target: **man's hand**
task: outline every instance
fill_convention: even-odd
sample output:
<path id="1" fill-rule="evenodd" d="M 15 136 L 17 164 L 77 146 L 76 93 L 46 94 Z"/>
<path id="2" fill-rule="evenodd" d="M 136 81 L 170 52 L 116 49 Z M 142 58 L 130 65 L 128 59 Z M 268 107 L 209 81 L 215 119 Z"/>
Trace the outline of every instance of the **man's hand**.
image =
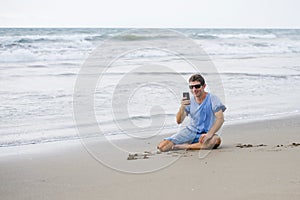
<path id="1" fill-rule="evenodd" d="M 185 97 L 184 96 L 181 102 L 181 106 L 184 107 L 190 104 L 190 100 L 189 100 Z"/>
<path id="2" fill-rule="evenodd" d="M 214 135 L 207 133 L 209 134 L 202 134 L 199 140 L 200 143 L 203 144 L 207 143 L 213 136 Z"/>

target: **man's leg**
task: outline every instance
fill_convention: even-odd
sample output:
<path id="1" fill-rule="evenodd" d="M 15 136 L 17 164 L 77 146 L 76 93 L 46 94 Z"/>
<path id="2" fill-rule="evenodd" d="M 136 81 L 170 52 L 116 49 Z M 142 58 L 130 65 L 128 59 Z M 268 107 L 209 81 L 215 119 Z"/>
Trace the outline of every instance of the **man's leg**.
<path id="1" fill-rule="evenodd" d="M 168 151 L 172 149 L 174 145 L 174 143 L 168 140 L 163 140 L 163 141 L 159 143 L 157 147 L 160 151 L 164 152 Z"/>
<path id="2" fill-rule="evenodd" d="M 215 134 L 212 138 L 205 143 L 201 143 L 199 142 L 189 145 L 189 148 L 187 148 L 191 150 L 208 149 L 216 149 L 221 143 L 221 138 L 217 135 Z M 199 139 L 200 142 L 202 136 L 203 137 L 204 137 L 204 133 Z"/>
<path id="3" fill-rule="evenodd" d="M 209 149 L 216 149 L 221 143 L 221 138 L 217 135 L 215 134 L 210 140 L 205 143 L 200 143 L 200 142 L 195 143 L 191 144 L 186 143 L 184 144 L 174 145 L 173 149 L 185 149 L 192 150 Z M 199 142 L 200 140 L 202 136 L 203 138 L 203 135 L 199 138 Z"/>
<path id="4" fill-rule="evenodd" d="M 182 129 L 177 133 L 168 138 L 167 138 L 160 143 L 157 147 L 159 150 L 164 152 L 167 151 L 175 149 L 177 148 L 173 148 L 179 145 L 180 144 L 182 144 L 189 143 L 195 139 L 195 135 L 192 131 L 187 128 L 183 128 L 185 129 Z M 175 145 L 176 143 L 177 145 Z"/>

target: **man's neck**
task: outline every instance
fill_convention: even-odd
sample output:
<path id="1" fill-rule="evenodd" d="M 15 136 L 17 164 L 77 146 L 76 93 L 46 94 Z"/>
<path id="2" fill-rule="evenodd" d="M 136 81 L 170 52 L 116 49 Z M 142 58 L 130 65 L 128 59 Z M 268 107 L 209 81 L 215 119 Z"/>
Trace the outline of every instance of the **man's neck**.
<path id="1" fill-rule="evenodd" d="M 200 95 L 201 96 L 195 97 L 196 102 L 199 104 L 201 104 L 204 100 L 206 98 L 207 92 L 205 92 Z"/>

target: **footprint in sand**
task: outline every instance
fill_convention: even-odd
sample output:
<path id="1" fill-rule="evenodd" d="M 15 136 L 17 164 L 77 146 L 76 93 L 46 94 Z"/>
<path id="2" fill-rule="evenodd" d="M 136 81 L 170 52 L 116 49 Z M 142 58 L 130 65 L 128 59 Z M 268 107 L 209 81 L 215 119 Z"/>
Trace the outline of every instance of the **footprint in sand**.
<path id="1" fill-rule="evenodd" d="M 276 147 L 286 147 L 284 148 L 292 147 L 296 147 L 300 146 L 300 143 L 293 142 L 292 144 L 286 145 L 281 145 L 283 144 L 279 145 L 276 145 Z"/>
<path id="2" fill-rule="evenodd" d="M 142 153 L 129 153 L 128 158 L 127 156 L 127 160 L 131 160 L 144 159 L 149 159 L 149 157 L 155 155 L 155 153 L 149 151 L 145 151 Z M 156 152 L 156 154 L 159 154 L 159 152 Z"/>
<path id="3" fill-rule="evenodd" d="M 294 143 L 296 142 L 292 143 L 292 144 L 288 146 L 292 146 L 295 147 L 300 146 L 300 143 Z"/>
<path id="4" fill-rule="evenodd" d="M 268 145 L 262 144 L 257 145 L 247 144 L 238 144 L 235 146 L 241 148 L 245 148 L 258 147 L 266 146 Z"/>
<path id="5" fill-rule="evenodd" d="M 242 144 L 240 143 L 235 146 L 241 148 L 246 148 L 259 147 L 268 146 L 264 144 L 255 145 L 249 144 Z M 279 146 L 279 144 L 273 147 L 274 148 L 281 148 L 279 147 L 289 148 L 289 147 L 291 148 L 300 146 L 300 143 L 293 142 L 293 143 L 286 145 L 280 144 Z"/>

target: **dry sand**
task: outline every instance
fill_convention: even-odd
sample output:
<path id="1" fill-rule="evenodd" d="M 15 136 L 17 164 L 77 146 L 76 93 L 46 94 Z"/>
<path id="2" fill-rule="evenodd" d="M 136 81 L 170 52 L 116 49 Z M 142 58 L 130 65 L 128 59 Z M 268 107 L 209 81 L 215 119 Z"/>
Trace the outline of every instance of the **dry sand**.
<path id="1" fill-rule="evenodd" d="M 15 147 L 9 150 L 1 148 L 3 154 L 0 158 L 0 194 L 1 200 L 30 199 L 99 199 L 104 200 L 123 199 L 138 200 L 169 199 L 221 199 L 225 200 L 242 199 L 274 200 L 279 199 L 300 199 L 300 144 L 300 116 L 287 117 L 289 118 L 261 121 L 235 125 L 226 125 L 223 129 L 221 136 L 223 140 L 221 148 L 211 151 L 180 151 L 142 156 L 135 160 L 127 160 L 128 153 L 123 155 L 114 155 L 114 152 L 107 151 L 106 155 L 111 155 L 107 162 L 111 162 L 120 169 L 139 170 L 146 166 L 150 166 L 147 173 L 132 174 L 118 171 L 104 165 L 89 154 L 79 142 L 63 143 L 36 145 L 29 147 Z M 132 150 L 137 149 L 139 152 L 141 148 L 153 150 L 160 139 L 154 137 L 153 141 L 138 144 L 122 141 L 130 146 Z M 3 151 L 10 151 L 14 149 L 14 153 L 5 155 Z M 36 146 L 34 151 L 27 150 L 33 146 Z M 163 169 L 158 167 L 164 164 Z M 95 145 L 100 145 L 96 141 Z"/>

